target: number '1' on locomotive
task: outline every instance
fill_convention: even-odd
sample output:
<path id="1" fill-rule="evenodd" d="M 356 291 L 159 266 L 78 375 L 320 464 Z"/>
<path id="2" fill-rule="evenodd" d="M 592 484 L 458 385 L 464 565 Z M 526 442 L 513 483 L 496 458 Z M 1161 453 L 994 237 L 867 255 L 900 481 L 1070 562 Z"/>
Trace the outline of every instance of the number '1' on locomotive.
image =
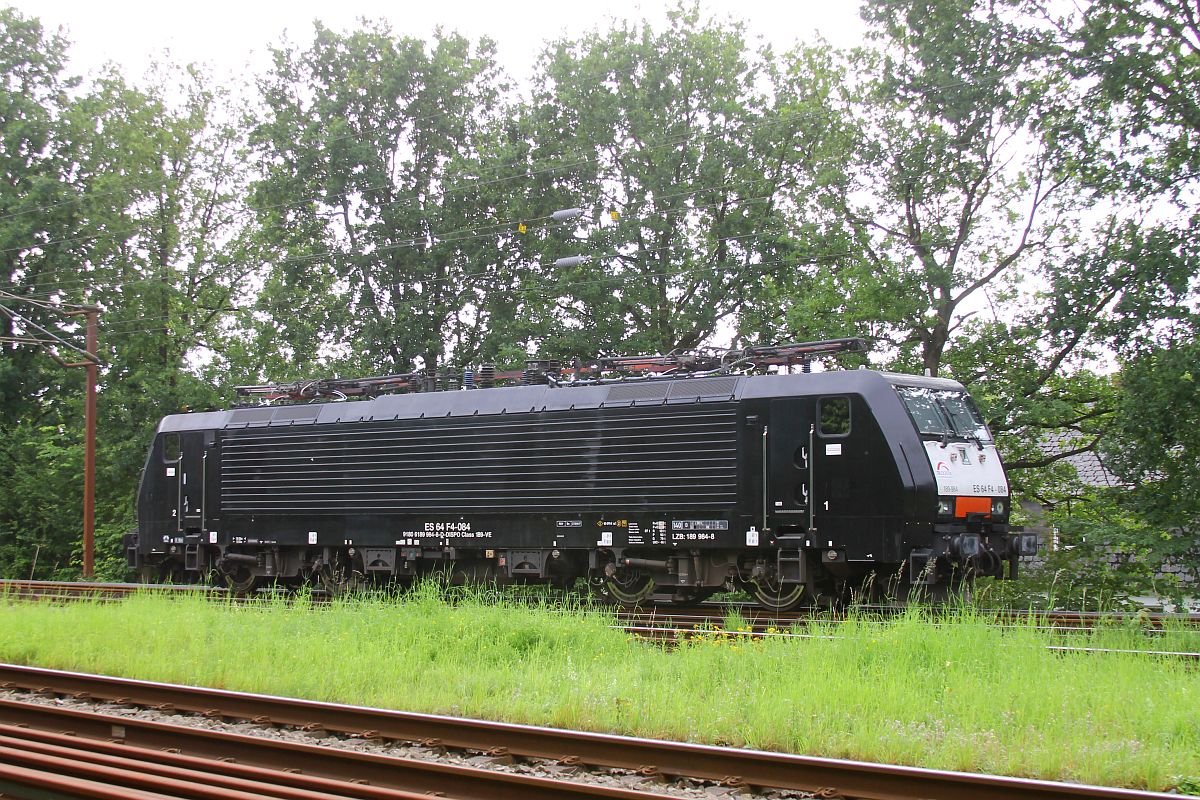
<path id="1" fill-rule="evenodd" d="M 215 574 L 240 591 L 265 582 L 319 581 L 331 591 L 437 573 L 456 581 L 545 582 L 567 587 L 581 577 L 616 603 L 635 604 L 652 596 L 686 603 L 732 587 L 745 589 L 762 605 L 781 610 L 868 589 L 903 600 L 916 586 L 934 596 L 974 576 L 1015 577 L 1019 555 L 1036 552 L 1037 538 L 1009 526 L 1010 491 L 994 441 L 967 391 L 956 381 L 864 369 L 809 372 L 810 358 L 862 348 L 858 339 L 733 350 L 716 356 L 607 359 L 584 368 L 533 361 L 517 386 L 495 386 L 503 377 L 486 367 L 454 378 L 452 392 L 445 376 L 401 375 L 350 381 L 307 381 L 284 387 L 242 387 L 243 394 L 294 402 L 167 416 L 158 426 L 138 491 L 138 529 L 126 538 L 127 561 L 146 580 L 199 580 Z"/>

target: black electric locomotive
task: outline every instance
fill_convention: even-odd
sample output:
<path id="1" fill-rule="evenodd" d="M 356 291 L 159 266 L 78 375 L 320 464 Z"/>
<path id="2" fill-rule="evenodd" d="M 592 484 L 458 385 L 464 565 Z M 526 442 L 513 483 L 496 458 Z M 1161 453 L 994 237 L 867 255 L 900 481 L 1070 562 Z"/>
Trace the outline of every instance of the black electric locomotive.
<path id="1" fill-rule="evenodd" d="M 856 339 L 741 350 L 702 358 L 613 359 L 573 370 L 534 361 L 519 386 L 499 386 L 489 369 L 455 378 L 454 391 L 437 391 L 439 379 L 418 375 L 244 388 L 244 393 L 294 402 L 167 416 L 159 425 L 138 491 L 138 530 L 126 538 L 128 564 L 148 580 L 199 580 L 214 574 L 241 591 L 263 582 L 320 581 L 330 591 L 440 572 L 455 581 L 574 583 L 579 577 L 616 602 L 632 605 L 652 596 L 691 602 L 725 588 L 744 587 L 765 607 L 786 609 L 868 586 L 902 598 L 916 585 L 935 594 L 972 575 L 1015 577 L 1018 555 L 1036 550 L 1036 538 L 1009 528 L 1009 488 L 995 445 L 965 389 L 955 381 L 866 370 L 809 372 L 809 358 L 860 347 Z M 349 395 L 368 399 L 320 403 Z"/>

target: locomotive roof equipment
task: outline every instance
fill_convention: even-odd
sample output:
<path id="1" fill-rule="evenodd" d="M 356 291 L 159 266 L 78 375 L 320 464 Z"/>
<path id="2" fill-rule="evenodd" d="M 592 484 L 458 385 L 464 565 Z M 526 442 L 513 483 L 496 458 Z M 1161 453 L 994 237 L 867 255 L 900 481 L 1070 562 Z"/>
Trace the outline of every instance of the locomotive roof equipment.
<path id="1" fill-rule="evenodd" d="M 858 337 L 831 340 L 730 349 L 714 349 L 658 355 L 601 357 L 585 364 L 577 358 L 569 368 L 554 360 L 529 360 L 524 370 L 495 373 L 493 365 L 483 365 L 477 373 L 465 369 L 461 389 L 490 388 L 497 383 L 546 383 L 558 386 L 580 386 L 628 379 L 632 376 L 680 378 L 724 374 L 746 374 L 780 366 L 790 369 L 798 365 L 807 373 L 813 359 L 848 352 L 867 353 L 866 343 Z M 238 396 L 298 402 L 319 398 L 377 397 L 382 394 L 443 390 L 461 387 L 448 385 L 458 377 L 456 373 L 428 374 L 422 371 L 362 378 L 302 380 L 284 384 L 246 385 L 234 387 Z M 478 385 L 466 376 L 485 378 Z"/>

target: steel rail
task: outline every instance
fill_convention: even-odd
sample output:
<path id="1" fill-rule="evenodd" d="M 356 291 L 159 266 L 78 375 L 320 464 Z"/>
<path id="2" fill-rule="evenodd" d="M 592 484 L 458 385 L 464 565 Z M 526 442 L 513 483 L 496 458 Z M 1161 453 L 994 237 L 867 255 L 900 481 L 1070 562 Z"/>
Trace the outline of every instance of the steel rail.
<path id="1" fill-rule="evenodd" d="M 487 800 L 491 798 L 589 800 L 655 800 L 664 794 L 624 788 L 560 780 L 353 751 L 39 705 L 5 702 L 0 710 L 6 718 L 20 718 L 27 724 L 50 730 L 0 724 L 0 763 L 39 769 L 59 775 L 187 796 L 186 784 L 204 785 L 206 797 L 248 798 L 267 797 L 282 800 L 324 800 L 342 798 L 361 800 L 422 800 L 432 793 L 468 800 Z M 108 731 L 119 730 L 119 737 L 110 737 Z"/>
<path id="2" fill-rule="evenodd" d="M 1171 797 L 1160 793 L 936 770 L 627 737 L 316 702 L 0 664 L 0 686 L 194 712 L 216 716 L 325 730 L 354 736 L 427 743 L 484 752 L 500 747 L 515 755 L 596 766 L 627 769 L 741 785 L 810 791 L 831 790 L 844 796 L 877 800 L 906 800 L 910 798 L 997 800 L 1019 796 L 1032 800 L 1099 798 L 1106 800 Z M 32 708 L 51 708 L 23 703 L 3 703 L 4 714 L 10 714 L 14 705 Z"/>
<path id="3" fill-rule="evenodd" d="M 18 791 L 34 789 L 39 797 L 62 798 L 91 798 L 95 800 L 176 800 L 176 796 L 172 796 L 103 783 L 44 771 L 0 763 L 0 793 L 11 793 L 16 797 L 22 796 Z"/>
<path id="4" fill-rule="evenodd" d="M 707 601 L 693 606 L 660 604 L 629 610 L 617 609 L 622 618 L 636 619 L 677 620 L 706 624 L 721 623 L 729 611 L 739 611 L 751 625 L 773 625 L 780 627 L 791 623 L 819 619 L 835 622 L 844 618 L 846 613 L 831 613 L 827 611 L 800 610 L 788 612 L 771 611 L 743 601 Z M 1153 627 L 1175 624 L 1200 627 L 1200 613 L 1124 612 L 999 609 L 979 609 L 979 616 L 1014 622 L 1040 621 L 1052 626 L 1089 627 L 1097 624 L 1134 622 Z M 68 594 L 101 594 L 124 595 L 146 592 L 170 594 L 176 592 L 223 595 L 229 593 L 225 587 L 190 584 L 156 584 L 74 581 L 0 580 L 0 598 L 26 591 Z M 877 617 L 882 620 L 905 610 L 897 607 L 862 605 L 851 609 L 868 618 Z"/>
<path id="5" fill-rule="evenodd" d="M 1078 611 L 1023 609 L 978 609 L 974 612 L 981 617 L 1019 623 L 1035 621 L 1053 625 L 1076 627 L 1091 627 L 1097 624 L 1119 623 L 1136 623 L 1157 627 L 1172 624 L 1188 626 L 1200 626 L 1200 613 L 1194 612 L 1173 613 L 1142 611 L 1132 612 L 1110 611 Z M 737 611 L 745 615 L 746 621 L 778 621 L 782 622 L 805 621 L 815 618 L 837 621 L 845 617 L 847 612 L 834 613 L 804 609 L 786 612 L 773 612 L 749 602 L 722 602 L 707 601 L 695 606 L 652 606 L 627 613 L 647 615 L 690 616 L 719 621 L 730 611 Z M 867 605 L 855 605 L 850 610 L 861 617 L 885 619 L 904 612 L 906 607 Z"/>
<path id="6" fill-rule="evenodd" d="M 173 594 L 221 595 L 229 593 L 224 587 L 207 586 L 191 584 L 152 584 L 75 581 L 0 580 L 0 599 L 16 597 L 22 599 L 31 597 L 42 598 L 106 597 L 113 598 L 140 593 Z"/>
<path id="7" fill-rule="evenodd" d="M 36 771 L 44 775 L 52 775 L 89 784 L 97 783 L 121 788 L 152 792 L 164 797 L 190 797 L 220 800 L 260 800 L 264 797 L 285 797 L 269 791 L 264 784 L 251 785 L 247 782 L 234 789 L 220 781 L 212 781 L 203 772 L 189 771 L 166 776 L 143 771 L 144 764 L 135 759 L 121 759 L 119 763 L 99 764 L 81 759 L 70 748 L 62 748 L 56 753 L 37 752 L 26 747 L 19 748 L 0 746 L 0 764 L 12 768 Z M 286 800 L 317 800 L 321 796 L 309 793 L 302 797 L 291 797 Z M 331 800 L 341 800 L 336 794 Z M 77 796 L 68 791 L 67 797 Z"/>
<path id="8" fill-rule="evenodd" d="M 617 617 L 622 623 L 621 627 L 630 632 L 660 628 L 665 632 L 720 634 L 766 638 L 777 636 L 812 636 L 797 632 L 796 628 L 814 622 L 837 624 L 844 620 L 845 616 L 798 612 L 783 614 L 761 611 L 743 615 L 741 622 L 745 627 L 740 630 L 724 627 L 728 617 L 720 614 L 698 614 L 690 609 L 681 614 L 668 609 L 645 610 L 618 610 Z M 1088 632 L 1096 623 L 1081 620 L 1072 613 L 1057 617 L 1043 617 L 1032 611 L 1030 616 L 998 615 L 992 627 L 1007 629 L 1034 630 L 1060 634 Z M 1155 619 L 1131 615 L 1123 618 L 1098 617 L 1099 621 L 1108 619 L 1119 624 L 1143 623 L 1142 632 L 1148 635 L 1158 635 L 1166 632 L 1166 620 L 1189 628 L 1200 624 L 1200 616 L 1196 615 L 1159 617 Z M 858 618 L 869 623 L 887 624 L 887 617 Z M 942 624 L 935 620 L 931 624 L 935 626 Z"/>
<path id="9" fill-rule="evenodd" d="M 793 631 L 731 630 L 709 630 L 690 627 L 651 626 L 627 624 L 608 626 L 612 629 L 620 630 L 650 641 L 672 644 L 684 639 L 711 637 L 715 639 L 739 639 L 762 640 L 775 638 L 782 639 L 813 639 L 836 640 L 842 638 L 836 635 L 803 633 Z M 1041 649 L 1059 653 L 1134 655 L 1144 657 L 1150 656 L 1187 661 L 1200 661 L 1200 652 L 1188 651 L 1171 651 L 1140 649 L 1125 649 L 1044 645 Z"/>

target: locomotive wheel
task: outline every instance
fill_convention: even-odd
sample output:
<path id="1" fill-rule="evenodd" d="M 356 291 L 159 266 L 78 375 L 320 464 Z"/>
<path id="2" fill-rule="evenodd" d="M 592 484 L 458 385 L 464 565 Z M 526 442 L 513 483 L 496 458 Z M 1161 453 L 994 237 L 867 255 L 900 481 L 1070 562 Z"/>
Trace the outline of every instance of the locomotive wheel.
<path id="1" fill-rule="evenodd" d="M 719 590 L 715 588 L 704 588 L 702 589 L 690 589 L 678 590 L 671 596 L 670 603 L 677 605 L 687 605 L 701 603 L 708 599 Z"/>
<path id="2" fill-rule="evenodd" d="M 255 582 L 255 577 L 252 571 L 243 565 L 234 568 L 232 571 L 225 571 L 221 572 L 221 576 L 231 592 L 239 595 L 248 593 L 253 589 Z"/>
<path id="3" fill-rule="evenodd" d="M 161 568 L 156 565 L 142 565 L 138 570 L 138 582 L 145 584 L 154 584 L 162 582 L 161 573 Z"/>
<path id="4" fill-rule="evenodd" d="M 333 556 L 332 563 L 322 565 L 318 572 L 318 577 L 323 587 L 330 595 L 339 596 L 352 592 L 363 587 L 365 583 L 365 575 L 361 555 L 357 552 L 353 555 L 344 551 L 337 551 Z"/>
<path id="5" fill-rule="evenodd" d="M 605 578 L 602 587 L 602 594 L 615 604 L 627 607 L 633 607 L 638 605 L 654 591 L 656 584 L 651 575 L 645 575 L 636 569 L 620 568 L 613 575 Z"/>
<path id="6" fill-rule="evenodd" d="M 764 580 L 749 583 L 746 587 L 752 595 L 756 603 L 767 610 L 778 612 L 789 611 L 801 606 L 806 601 L 806 587 L 802 584 L 788 584 L 772 585 Z"/>

